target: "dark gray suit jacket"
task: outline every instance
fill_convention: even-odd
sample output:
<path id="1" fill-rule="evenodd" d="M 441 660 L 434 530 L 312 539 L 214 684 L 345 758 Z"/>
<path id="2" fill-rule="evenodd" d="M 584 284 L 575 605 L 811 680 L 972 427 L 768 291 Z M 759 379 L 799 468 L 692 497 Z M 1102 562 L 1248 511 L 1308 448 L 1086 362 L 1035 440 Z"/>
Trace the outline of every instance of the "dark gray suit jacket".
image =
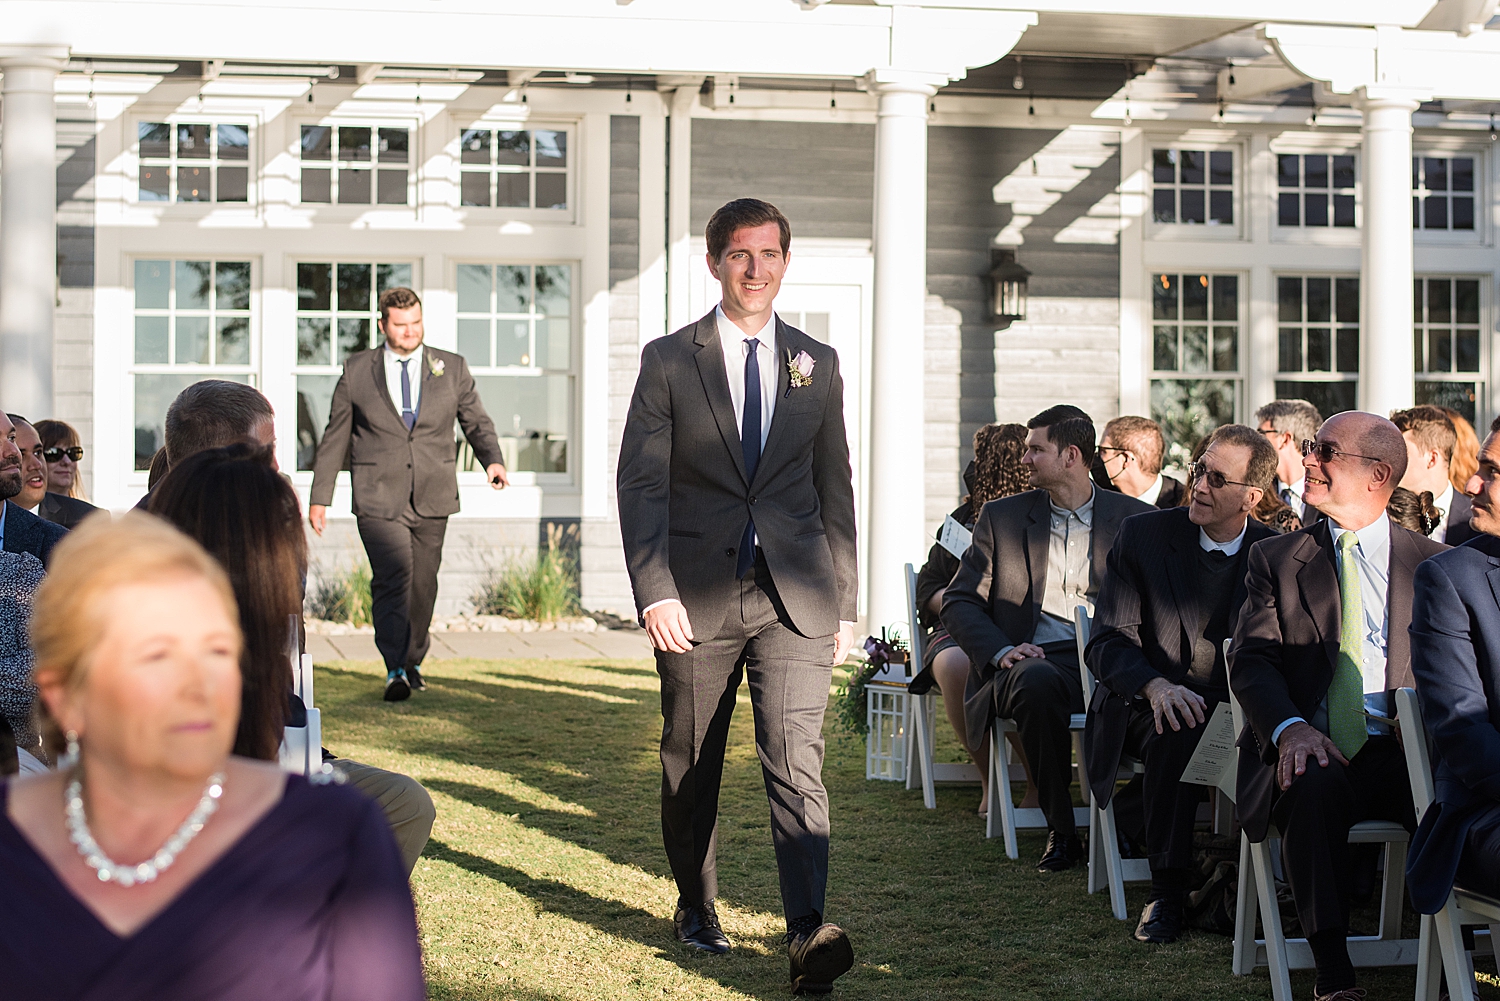
<path id="1" fill-rule="evenodd" d="M 1188 509 L 1180 507 L 1128 518 L 1121 526 L 1107 560 L 1107 570 L 1098 598 L 1086 659 L 1099 683 L 1089 706 L 1083 747 L 1091 789 L 1104 805 L 1112 798 L 1134 698 L 1151 679 L 1161 677 L 1173 684 L 1182 684 L 1190 669 L 1195 645 L 1204 632 L 1194 591 L 1200 544 L 1200 527 L 1190 521 Z M 1277 533 L 1251 518 L 1237 556 L 1229 622 L 1232 627 L 1245 596 L 1243 577 L 1251 546 Z"/>
<path id="2" fill-rule="evenodd" d="M 837 352 L 776 318 L 775 352 L 778 385 L 775 408 L 753 482 L 748 480 L 714 312 L 699 321 L 646 344 L 622 439 L 617 479 L 621 532 L 638 614 L 660 600 L 677 599 L 683 602 L 698 641 L 715 637 L 731 607 L 738 607 L 737 553 L 748 519 L 753 515 L 760 546 L 783 604 L 797 631 L 807 637 L 832 636 L 840 621 L 857 619 L 857 562 L 853 490 Z M 787 362 L 804 350 L 815 362 L 811 385 L 791 389 Z"/>
<path id="3" fill-rule="evenodd" d="M 84 501 L 51 491 L 45 493 L 37 509 L 37 515 L 47 521 L 70 529 L 76 527 L 83 519 L 100 509 Z"/>
<path id="4" fill-rule="evenodd" d="M 327 428 L 316 454 L 310 504 L 327 505 L 332 501 L 337 475 L 348 460 L 352 476 L 354 515 L 391 520 L 402 515 L 409 499 L 422 517 L 444 517 L 459 511 L 456 471 L 457 443 L 452 429 L 457 420 L 482 467 L 503 461 L 493 424 L 484 409 L 463 356 L 424 345 L 417 421 L 413 429 L 407 430 L 386 386 L 382 346 L 350 355 L 334 391 Z M 435 362 L 441 362 L 442 374 L 434 373 Z"/>
<path id="5" fill-rule="evenodd" d="M 59 540 L 67 534 L 68 529 L 38 517 L 8 501 L 4 501 L 5 507 L 3 550 L 9 552 L 28 552 L 38 557 L 45 564 L 49 563 L 52 549 Z"/>
<path id="6" fill-rule="evenodd" d="M 1436 800 L 1423 817 L 1411 844 L 1407 870 L 1413 906 L 1421 913 L 1436 913 L 1447 900 L 1472 821 L 1480 814 L 1500 806 L 1500 539 L 1481 534 L 1467 545 L 1438 554 L 1419 565 L 1415 574 L 1411 624 L 1412 671 L 1424 721 L 1434 750 Z"/>
<path id="7" fill-rule="evenodd" d="M 1229 663 L 1229 682 L 1245 714 L 1246 725 L 1239 738 L 1236 812 L 1251 841 L 1263 841 L 1269 824 L 1278 751 L 1270 739 L 1276 727 L 1294 715 L 1310 721 L 1325 697 L 1337 662 L 1340 637 L 1341 603 L 1335 550 L 1329 521 L 1325 518 L 1313 527 L 1262 541 L 1251 548 L 1246 577 L 1247 596 L 1234 632 Z M 1391 690 L 1412 685 L 1409 627 L 1411 622 L 1413 577 L 1420 562 L 1449 548 L 1392 522 L 1386 615 L 1387 631 L 1386 688 Z"/>
<path id="8" fill-rule="evenodd" d="M 970 659 L 972 694 L 965 699 L 965 716 L 971 746 L 978 746 L 995 713 L 995 667 L 990 661 L 1002 648 L 1032 642 L 1041 616 L 1050 547 L 1050 494 L 1039 489 L 985 503 L 976 521 L 972 543 L 944 595 L 940 620 Z M 1105 574 L 1106 559 L 1121 524 L 1127 517 L 1156 509 L 1122 493 L 1095 489 L 1091 530 L 1089 598 L 1097 596 Z"/>

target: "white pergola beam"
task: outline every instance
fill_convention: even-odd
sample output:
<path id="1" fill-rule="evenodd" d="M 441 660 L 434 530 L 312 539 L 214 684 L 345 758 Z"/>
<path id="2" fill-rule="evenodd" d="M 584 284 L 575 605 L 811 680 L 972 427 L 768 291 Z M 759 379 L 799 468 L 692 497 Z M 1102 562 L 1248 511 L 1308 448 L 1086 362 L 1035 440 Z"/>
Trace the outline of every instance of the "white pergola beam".
<path id="1" fill-rule="evenodd" d="M 1334 93 L 1351 94 L 1366 86 L 1404 87 L 1428 99 L 1500 101 L 1500 32 L 1476 32 L 1466 36 L 1446 31 L 1404 30 L 1394 27 L 1345 28 L 1269 23 L 1261 31 L 1287 65 L 1309 79 L 1324 81 Z"/>
<path id="2" fill-rule="evenodd" d="M 642 0 L 623 6 L 604 0 L 441 0 L 419 4 L 404 0 L 317 0 L 291 5 L 232 0 L 196 4 L 200 17 L 183 17 L 183 5 L 155 0 L 0 0 L 0 20 L 10 41 L 67 45 L 76 54 L 108 59 L 156 52 L 171 57 L 412 66 L 528 67 L 604 73 L 859 77 L 876 67 L 942 74 L 952 80 L 1007 53 L 1036 16 L 1026 11 L 826 4 L 807 11 L 785 0 Z"/>
<path id="3" fill-rule="evenodd" d="M 1334 25 L 1356 25 L 1388 24 L 1416 28 L 1438 5 L 1435 0 L 1363 0 L 1357 4 L 1341 0 L 1213 0 L 1207 3 L 1202 0 L 1053 0 L 1049 2 L 1026 4 L 1027 8 L 1042 13 L 1058 13 L 1149 18 L 1211 18 L 1243 22 L 1274 21 Z M 1010 6 L 1003 0 L 940 0 L 942 7 L 976 10 L 1000 10 Z M 874 0 L 879 6 L 903 5 L 911 0 Z M 1480 4 L 1485 0 L 1468 0 Z"/>

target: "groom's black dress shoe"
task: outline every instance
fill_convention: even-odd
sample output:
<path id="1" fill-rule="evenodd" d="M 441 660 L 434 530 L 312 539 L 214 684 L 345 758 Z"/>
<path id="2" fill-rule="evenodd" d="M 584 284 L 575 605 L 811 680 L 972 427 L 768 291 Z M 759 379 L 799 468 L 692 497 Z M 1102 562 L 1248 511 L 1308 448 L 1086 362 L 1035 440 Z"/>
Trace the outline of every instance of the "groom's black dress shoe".
<path id="1" fill-rule="evenodd" d="M 791 983 L 794 995 L 827 995 L 833 991 L 833 981 L 851 968 L 853 964 L 852 947 L 846 934 L 838 925 L 821 923 L 821 917 L 816 915 L 796 921 L 786 937 L 789 949 Z"/>
<path id="2" fill-rule="evenodd" d="M 684 944 L 696 949 L 713 954 L 723 954 L 729 952 L 730 944 L 720 927 L 713 900 L 694 906 L 685 905 L 680 902 L 674 916 L 674 926 L 677 939 Z"/>
<path id="3" fill-rule="evenodd" d="M 1041 872 L 1061 872 L 1072 868 L 1083 856 L 1083 846 L 1081 840 L 1072 832 L 1049 831 L 1046 848 L 1042 857 L 1037 864 L 1037 870 Z"/>
<path id="4" fill-rule="evenodd" d="M 1134 938 L 1139 942 L 1153 944 L 1165 944 L 1175 942 L 1181 937 L 1184 923 L 1184 908 L 1180 901 L 1159 900 L 1150 901 L 1143 910 L 1137 927 L 1134 932 Z"/>

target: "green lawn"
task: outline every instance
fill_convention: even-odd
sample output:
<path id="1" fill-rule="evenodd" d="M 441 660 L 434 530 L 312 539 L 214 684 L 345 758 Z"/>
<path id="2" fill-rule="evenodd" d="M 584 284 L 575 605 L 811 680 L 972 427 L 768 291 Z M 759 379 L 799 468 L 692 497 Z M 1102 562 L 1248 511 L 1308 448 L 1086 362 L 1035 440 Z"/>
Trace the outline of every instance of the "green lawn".
<path id="1" fill-rule="evenodd" d="M 317 681 L 326 744 L 337 754 L 412 774 L 432 792 L 439 813 L 431 840 L 413 876 L 432 998 L 471 1001 L 549 1001 L 630 998 L 789 998 L 768 808 L 753 746 L 748 691 L 742 688 L 725 776 L 719 836 L 720 913 L 735 950 L 726 957 L 701 957 L 675 944 L 670 920 L 676 896 L 659 838 L 658 680 L 648 661 L 446 661 L 432 663 L 427 691 L 394 706 L 378 700 L 383 670 L 373 662 L 320 664 Z M 1134 924 L 1112 920 L 1106 894 L 1088 896 L 1084 870 L 1044 877 L 1030 866 L 1042 848 L 1040 835 L 1022 836 L 1020 862 L 1006 860 L 1001 839 L 985 840 L 976 787 L 941 788 L 935 812 L 898 784 L 865 781 L 862 743 L 830 732 L 825 779 L 830 791 L 833 833 L 828 918 L 849 929 L 857 966 L 840 981 L 836 997 L 851 999 L 1269 999 L 1267 975 L 1231 976 L 1229 939 L 1196 932 L 1171 947 L 1147 948 L 1129 938 Z M 1372 1001 L 1412 998 L 1413 970 L 1361 971 Z M 958 760 L 940 710 L 941 757 Z M 1311 997 L 1311 975 L 1300 972 L 1293 979 L 1298 998 Z M 1128 890 L 1134 911 L 1145 903 L 1143 885 Z M 1500 982 L 1490 976 L 1484 998 L 1500 999 Z"/>

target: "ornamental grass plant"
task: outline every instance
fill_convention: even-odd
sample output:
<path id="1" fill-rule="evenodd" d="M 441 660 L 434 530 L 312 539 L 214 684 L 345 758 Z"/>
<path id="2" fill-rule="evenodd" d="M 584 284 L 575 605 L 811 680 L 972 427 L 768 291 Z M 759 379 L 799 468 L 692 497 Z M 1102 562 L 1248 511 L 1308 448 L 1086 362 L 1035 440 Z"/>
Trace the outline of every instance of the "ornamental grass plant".
<path id="1" fill-rule="evenodd" d="M 307 599 L 307 614 L 313 618 L 363 627 L 372 623 L 371 569 L 368 563 L 362 561 L 351 569 L 320 576 L 316 585 Z"/>
<path id="2" fill-rule="evenodd" d="M 565 550 L 559 534 L 549 530 L 548 545 L 533 557 L 516 559 L 500 570 L 490 572 L 472 599 L 476 612 L 547 623 L 579 612 L 579 597 L 576 566 Z"/>

